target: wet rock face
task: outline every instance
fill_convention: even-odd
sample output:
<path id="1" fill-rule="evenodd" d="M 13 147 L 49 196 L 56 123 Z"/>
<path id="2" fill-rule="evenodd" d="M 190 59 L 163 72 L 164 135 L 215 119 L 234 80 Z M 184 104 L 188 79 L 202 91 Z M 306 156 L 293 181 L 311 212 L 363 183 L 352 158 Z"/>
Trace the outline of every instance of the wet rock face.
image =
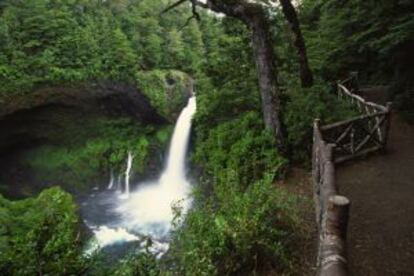
<path id="1" fill-rule="evenodd" d="M 0 121 L 6 121 L 16 114 L 27 113 L 35 113 L 39 110 L 50 107 L 61 107 L 74 110 L 87 114 L 90 113 L 97 113 L 109 116 L 117 116 L 126 115 L 139 121 L 145 124 L 161 124 L 166 122 L 151 105 L 146 96 L 133 86 L 128 84 L 105 81 L 102 82 L 88 83 L 76 87 L 70 86 L 49 87 L 41 88 L 17 99 L 13 98 L 13 102 L 3 103 L 0 112 Z"/>
<path id="2" fill-rule="evenodd" d="M 85 125 L 86 121 L 92 118 L 106 119 L 129 118 L 140 123 L 140 125 L 163 125 L 167 123 L 166 119 L 159 115 L 156 109 L 152 107 L 147 97 L 132 85 L 106 81 L 91 83 L 86 83 L 76 86 L 67 86 L 45 87 L 37 89 L 29 94 L 19 97 L 14 97 L 12 101 L 0 103 L 0 191 L 11 196 L 21 197 L 25 185 L 29 185 L 36 190 L 45 184 L 36 182 L 36 178 L 30 170 L 26 168 L 20 157 L 30 150 L 42 145 L 64 145 L 68 143 L 86 143 L 79 137 L 79 133 Z M 14 192 L 1 190 L 6 187 L 15 186 Z"/>
<path id="3" fill-rule="evenodd" d="M 114 116 L 126 115 L 139 121 L 145 124 L 162 124 L 166 122 L 166 120 L 158 114 L 156 110 L 151 106 L 146 96 L 132 86 L 120 83 L 103 82 L 96 84 L 92 87 L 87 88 L 85 91 L 92 103 L 95 102 L 95 105 L 100 107 L 101 110 L 105 115 Z"/>

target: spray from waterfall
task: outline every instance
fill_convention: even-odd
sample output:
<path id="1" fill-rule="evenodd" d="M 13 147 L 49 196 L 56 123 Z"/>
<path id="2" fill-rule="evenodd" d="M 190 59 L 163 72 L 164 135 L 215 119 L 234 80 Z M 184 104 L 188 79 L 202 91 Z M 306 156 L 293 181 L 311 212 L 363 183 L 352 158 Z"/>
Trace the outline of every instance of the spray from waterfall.
<path id="1" fill-rule="evenodd" d="M 174 216 L 173 207 L 178 205 L 181 209 L 181 214 L 185 214 L 190 206 L 191 202 L 190 194 L 191 186 L 186 177 L 186 155 L 188 147 L 190 135 L 192 119 L 196 111 L 196 99 L 193 97 L 189 99 L 187 106 L 182 111 L 176 123 L 170 144 L 166 166 L 158 180 L 152 182 L 140 183 L 137 190 L 129 192 L 129 188 L 130 174 L 133 160 L 133 156 L 131 152 L 128 153 L 127 167 L 125 174 L 125 193 L 115 204 L 115 213 L 119 216 L 119 221 L 114 222 L 109 226 L 105 225 L 97 226 L 92 229 L 95 234 L 97 241 L 101 246 L 133 240 L 130 235 L 134 235 L 137 237 L 150 236 L 159 249 L 156 249 L 160 252 L 165 252 L 168 248 L 168 234 L 170 230 Z M 118 176 L 118 189 L 121 184 L 121 180 Z"/>

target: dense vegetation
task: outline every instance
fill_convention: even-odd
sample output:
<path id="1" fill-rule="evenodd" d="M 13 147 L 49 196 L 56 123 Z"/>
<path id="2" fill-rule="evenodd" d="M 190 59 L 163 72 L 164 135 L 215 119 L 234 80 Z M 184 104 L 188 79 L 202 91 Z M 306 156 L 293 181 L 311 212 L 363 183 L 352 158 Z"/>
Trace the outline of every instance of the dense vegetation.
<path id="1" fill-rule="evenodd" d="M 56 275 L 65 274 L 73 275 L 82 273 L 87 266 L 80 249 L 79 228 L 78 218 L 76 212 L 76 206 L 71 196 L 59 188 L 52 188 L 42 192 L 37 198 L 18 201 L 9 201 L 0 195 L 0 263 L 0 271 L 2 275 L 23 275 L 52 274 Z"/>
<path id="2" fill-rule="evenodd" d="M 66 127 L 68 132 L 60 132 L 55 144 L 46 144 L 27 151 L 24 155 L 22 161 L 26 168 L 35 172 L 35 180 L 43 181 L 46 186 L 59 185 L 72 192 L 83 192 L 89 189 L 94 185 L 100 185 L 109 178 L 111 169 L 115 175 L 121 174 L 126 168 L 125 158 L 130 150 L 134 155 L 133 169 L 136 174 L 143 175 L 151 160 L 150 155 L 163 151 L 167 144 L 171 131 L 171 127 L 157 128 L 150 126 L 143 126 L 127 118 L 110 120 L 106 119 L 95 118 L 83 122 L 82 131 L 78 131 L 76 139 L 72 139 L 71 131 L 80 127 L 67 122 Z M 34 191 L 27 187 L 27 195 Z"/>
<path id="3" fill-rule="evenodd" d="M 34 85 L 43 83 L 97 79 L 118 79 L 135 81 L 141 69 L 181 69 L 191 73 L 202 53 L 201 33 L 194 22 L 180 32 L 178 30 L 184 23 L 185 18 L 180 19 L 182 13 L 168 14 L 159 18 L 160 13 L 167 1 L 91 1 L 54 1 L 32 0 L 30 1 L 2 1 L 2 15 L 0 19 L 0 79 L 3 84 L 2 90 L 9 92 L 29 91 Z"/>
<path id="4" fill-rule="evenodd" d="M 414 73 L 412 66 L 414 59 L 412 50 L 414 46 L 414 20 L 413 16 L 414 2 L 405 0 L 391 1 L 386 0 L 376 1 L 313 1 L 303 1 L 301 8 L 301 16 L 304 33 L 306 38 L 311 65 L 324 79 L 331 80 L 342 78 L 352 71 L 358 71 L 361 83 L 384 85 L 389 85 L 389 100 L 394 100 L 397 106 L 412 122 L 413 116 L 413 77 Z"/>
<path id="5" fill-rule="evenodd" d="M 0 1 L 0 103 L 4 104 L 20 97 L 25 97 L 38 87 L 104 79 L 127 82 L 140 87 L 160 114 L 171 120 L 182 106 L 185 95 L 181 92 L 195 79 L 198 107 L 195 121 L 193 163 L 203 171 L 198 184 L 194 191 L 194 207 L 187 216 L 184 223 L 173 231 L 170 252 L 160 261 L 148 252 L 132 254 L 110 270 L 98 272 L 119 275 L 157 275 L 163 273 L 178 275 L 214 275 L 265 272 L 269 270 L 287 274 L 294 272 L 300 255 L 298 245 L 305 235 L 299 209 L 305 199 L 274 184 L 293 163 L 307 164 L 309 153 L 312 120 L 317 117 L 329 122 L 352 115 L 353 111 L 332 95 L 330 82 L 346 76 L 349 71 L 360 71 L 361 81 L 382 84 L 393 84 L 391 91 L 399 91 L 400 107 L 410 111 L 412 98 L 412 69 L 406 67 L 412 59 L 414 8 L 411 1 L 333 1 L 303 0 L 298 8 L 310 64 L 315 76 L 313 87 L 303 88 L 299 76 L 300 66 L 290 39 L 290 29 L 278 6 L 266 6 L 268 19 L 278 72 L 277 82 L 281 89 L 282 117 L 287 151 L 277 151 L 274 137 L 263 122 L 258 81 L 249 28 L 235 18 L 220 17 L 199 9 L 201 21 L 185 21 L 193 14 L 187 5 L 161 13 L 172 2 L 165 0 L 126 1 L 42 0 L 18 1 Z M 77 234 L 78 226 L 75 206 L 70 196 L 59 189 L 55 188 L 43 192 L 35 199 L 13 202 L 0 198 L 0 247 L 0 274 L 22 275 L 43 274 L 76 274 L 89 268 L 92 273 L 99 270 L 83 259 Z M 66 131 L 79 133 L 79 143 L 75 143 L 70 135 L 64 135 L 59 145 L 46 145 L 26 153 L 26 162 L 40 174 L 38 178 L 53 184 L 60 184 L 71 191 L 78 189 L 77 184 L 90 181 L 108 172 L 108 168 L 123 169 L 126 152 L 132 149 L 136 155 L 134 172 L 141 173 L 146 169 L 153 147 L 163 148 L 166 144 L 171 127 L 144 126 L 129 119 L 92 118 L 80 128 L 67 122 Z M 174 91 L 169 91 L 171 79 L 177 84 Z M 49 181 L 61 177 L 62 183 Z M 176 210 L 179 221 L 180 210 Z"/>

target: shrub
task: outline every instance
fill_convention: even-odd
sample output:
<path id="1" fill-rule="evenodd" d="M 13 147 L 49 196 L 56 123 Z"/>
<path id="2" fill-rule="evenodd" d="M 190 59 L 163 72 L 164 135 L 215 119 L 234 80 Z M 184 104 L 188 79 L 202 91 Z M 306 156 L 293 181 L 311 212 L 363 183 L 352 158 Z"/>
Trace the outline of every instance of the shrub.
<path id="1" fill-rule="evenodd" d="M 301 88 L 298 83 L 290 83 L 289 88 L 287 92 L 288 100 L 284 108 L 284 115 L 283 120 L 287 130 L 287 141 L 292 152 L 291 159 L 307 160 L 310 155 L 310 150 L 312 142 L 312 128 L 314 120 L 317 118 L 321 119 L 323 123 L 330 123 L 341 120 L 350 118 L 358 114 L 354 108 L 349 104 L 338 99 L 332 91 L 332 87 L 322 82 L 318 82 L 312 88 Z"/>
<path id="2" fill-rule="evenodd" d="M 253 273 L 261 268 L 271 266 L 275 271 L 288 272 L 296 259 L 292 249 L 295 242 L 300 235 L 300 221 L 295 213 L 297 209 L 297 199 L 272 184 L 273 175 L 266 175 L 264 179 L 251 185 L 244 191 L 240 190 L 236 179 L 232 178 L 230 172 L 226 182 L 222 182 L 216 200 L 210 199 L 191 210 L 187 217 L 183 227 L 175 231 L 171 251 L 175 272 L 181 275 L 237 275 L 243 271 Z"/>
<path id="3" fill-rule="evenodd" d="M 33 275 L 38 274 L 47 275 L 80 275 L 86 267 L 86 260 L 82 258 L 78 229 L 78 221 L 75 204 L 71 196 L 59 188 L 51 188 L 44 191 L 36 198 L 12 202 L 4 199 L 0 194 L 0 275 Z"/>
<path id="4" fill-rule="evenodd" d="M 238 118 L 219 124 L 215 127 L 209 130 L 206 137 L 201 137 L 198 141 L 194 158 L 202 166 L 205 171 L 206 175 L 219 179 L 222 173 L 232 171 L 240 186 L 246 186 L 251 183 L 262 178 L 265 172 L 276 174 L 286 165 L 286 160 L 281 157 L 275 148 L 272 136 L 263 129 L 262 123 L 259 115 L 255 112 L 246 112 Z M 215 182 L 220 183 L 220 181 Z"/>

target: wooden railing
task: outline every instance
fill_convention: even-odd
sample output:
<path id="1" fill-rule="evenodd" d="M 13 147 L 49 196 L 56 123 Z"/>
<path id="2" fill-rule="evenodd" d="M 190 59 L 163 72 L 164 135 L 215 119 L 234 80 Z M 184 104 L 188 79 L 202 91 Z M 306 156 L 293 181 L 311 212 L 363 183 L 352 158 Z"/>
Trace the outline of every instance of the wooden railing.
<path id="1" fill-rule="evenodd" d="M 334 151 L 335 145 L 326 143 L 323 138 L 319 120 L 316 120 L 314 124 L 313 144 L 312 169 L 314 188 L 314 195 L 316 216 L 316 220 L 318 227 L 318 252 L 317 257 L 318 275 L 331 276 L 347 275 L 346 255 L 345 246 L 349 207 L 350 202 L 347 198 L 339 195 L 335 179 L 335 166 Z"/>
<path id="2" fill-rule="evenodd" d="M 353 104 L 359 111 L 361 115 L 355 118 L 323 126 L 320 128 L 323 138 L 327 143 L 331 143 L 335 145 L 335 163 L 339 163 L 345 161 L 385 148 L 387 141 L 390 123 L 391 105 L 390 101 L 385 107 L 365 100 L 360 96 L 352 92 L 341 83 L 337 83 L 337 89 L 338 97 Z"/>
<path id="3" fill-rule="evenodd" d="M 318 275 L 331 276 L 347 276 L 346 237 L 350 202 L 346 197 L 339 195 L 335 177 L 335 165 L 342 162 L 380 150 L 386 147 L 390 124 L 391 102 L 384 106 L 367 101 L 357 94 L 358 90 L 355 78 L 350 78 L 337 84 L 338 97 L 350 102 L 360 111 L 361 115 L 352 119 L 346 120 L 331 124 L 322 126 L 319 119 L 314 120 L 313 132 L 312 174 L 313 178 L 315 207 L 319 238 L 317 263 L 318 267 Z"/>

